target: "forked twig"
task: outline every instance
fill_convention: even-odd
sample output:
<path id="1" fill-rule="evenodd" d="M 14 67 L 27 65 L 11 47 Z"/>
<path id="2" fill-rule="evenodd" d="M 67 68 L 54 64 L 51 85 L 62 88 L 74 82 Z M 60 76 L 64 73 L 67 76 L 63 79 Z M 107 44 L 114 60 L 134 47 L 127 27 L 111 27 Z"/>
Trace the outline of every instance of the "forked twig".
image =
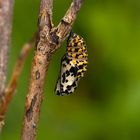
<path id="1" fill-rule="evenodd" d="M 52 55 L 60 46 L 63 40 L 66 38 L 72 27 L 71 27 L 73 23 L 76 18 L 77 12 L 80 10 L 83 0 L 73 0 L 70 7 L 61 21 L 57 27 L 52 27 L 52 6 L 53 0 L 41 0 L 40 6 L 39 17 L 39 21 L 38 25 L 39 31 L 37 41 L 37 45 L 35 51 L 33 60 L 32 64 L 31 75 L 29 86 L 29 90 L 26 99 L 25 113 L 21 138 L 23 140 L 35 140 L 36 136 L 36 130 L 39 118 L 40 110 L 43 97 L 43 88 L 47 70 L 48 70 L 49 64 L 51 60 Z"/>

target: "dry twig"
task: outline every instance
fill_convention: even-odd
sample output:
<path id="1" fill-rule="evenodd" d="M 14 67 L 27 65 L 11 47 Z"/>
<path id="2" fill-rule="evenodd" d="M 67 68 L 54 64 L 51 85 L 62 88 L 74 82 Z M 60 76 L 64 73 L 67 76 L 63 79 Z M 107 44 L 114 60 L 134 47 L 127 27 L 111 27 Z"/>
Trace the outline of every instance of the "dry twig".
<path id="1" fill-rule="evenodd" d="M 35 38 L 36 34 L 30 41 L 24 44 L 21 51 L 17 61 L 13 70 L 13 72 L 9 83 L 8 84 L 8 85 L 1 96 L 0 105 L 0 123 L 3 124 L 4 124 L 4 117 L 7 110 L 8 106 L 11 101 L 17 86 L 17 82 L 18 78 L 21 73 L 22 69 L 24 65 L 25 60 L 29 52 L 33 46 L 33 45 L 35 41 Z M 2 129 L 2 124 L 1 127 Z"/>
<path id="2" fill-rule="evenodd" d="M 70 31 L 71 27 L 82 4 L 83 0 L 73 0 L 73 1 L 70 7 L 61 21 L 58 26 L 53 28 L 51 22 L 52 24 L 52 0 L 41 0 L 40 6 L 39 17 L 39 24 L 38 22 L 39 31 L 37 41 L 37 45 L 35 51 L 33 60 L 32 64 L 31 75 L 29 86 L 29 90 L 26 99 L 25 113 L 22 132 L 21 139 L 24 140 L 35 140 L 37 123 L 39 119 L 40 109 L 43 97 L 43 88 L 47 70 L 53 53 L 54 52 L 58 49 L 61 44 L 61 43 L 66 37 Z"/>
<path id="3" fill-rule="evenodd" d="M 14 4 L 13 0 L 0 0 L 0 99 L 1 97 L 1 96 L 4 90 L 5 86 L 6 77 L 7 71 L 8 52 L 9 52 L 9 44 L 11 36 L 12 24 L 12 20 L 13 6 L 13 2 Z M 3 126 L 3 122 L 0 122 L 0 131 L 2 126 Z"/>

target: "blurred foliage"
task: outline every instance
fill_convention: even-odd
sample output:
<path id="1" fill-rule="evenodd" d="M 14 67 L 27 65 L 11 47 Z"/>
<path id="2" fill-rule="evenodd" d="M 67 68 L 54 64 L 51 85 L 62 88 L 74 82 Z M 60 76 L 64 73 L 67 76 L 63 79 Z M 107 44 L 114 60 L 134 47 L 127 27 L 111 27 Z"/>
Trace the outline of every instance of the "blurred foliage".
<path id="1" fill-rule="evenodd" d="M 75 93 L 67 97 L 59 97 L 54 95 L 54 89 L 59 70 L 60 60 L 65 51 L 65 42 L 53 57 L 46 80 L 44 95 L 44 101 L 42 105 L 41 112 L 37 135 L 37 140 L 66 140 L 136 140 L 140 139 L 140 71 L 140 4 L 140 0 L 86 0 L 78 15 L 77 19 L 73 27 L 74 31 L 86 39 L 89 55 L 89 61 L 88 70 L 84 78 L 80 81 L 79 86 Z M 26 2 L 23 0 L 15 0 L 15 6 L 13 24 L 12 43 L 10 52 L 8 72 L 8 78 L 10 78 L 11 72 L 22 46 L 32 35 L 36 31 L 37 25 L 37 19 L 39 4 L 39 0 L 29 0 Z M 27 91 L 33 52 L 28 57 L 28 59 L 25 64 L 24 70 L 21 75 L 16 93 L 6 115 L 6 124 L 0 139 L 5 140 L 18 140 L 21 132 L 24 109 L 24 104 Z M 57 25 L 60 20 L 69 6 L 71 0 L 54 0 L 53 16 L 55 25 Z"/>

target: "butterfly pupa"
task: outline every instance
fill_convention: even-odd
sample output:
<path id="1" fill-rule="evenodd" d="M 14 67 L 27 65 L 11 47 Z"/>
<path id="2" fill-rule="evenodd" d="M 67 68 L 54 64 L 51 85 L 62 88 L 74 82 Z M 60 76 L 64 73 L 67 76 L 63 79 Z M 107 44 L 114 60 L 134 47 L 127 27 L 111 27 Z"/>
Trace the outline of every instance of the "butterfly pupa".
<path id="1" fill-rule="evenodd" d="M 87 69 L 88 57 L 87 50 L 84 39 L 80 36 L 76 34 L 71 32 L 68 38 L 67 43 L 66 54 L 62 57 L 61 62 L 60 74 L 58 78 L 55 90 L 56 95 L 61 95 L 61 96 L 70 94 L 74 92 L 78 85 L 78 83 L 81 77 L 83 77 L 85 72 Z"/>

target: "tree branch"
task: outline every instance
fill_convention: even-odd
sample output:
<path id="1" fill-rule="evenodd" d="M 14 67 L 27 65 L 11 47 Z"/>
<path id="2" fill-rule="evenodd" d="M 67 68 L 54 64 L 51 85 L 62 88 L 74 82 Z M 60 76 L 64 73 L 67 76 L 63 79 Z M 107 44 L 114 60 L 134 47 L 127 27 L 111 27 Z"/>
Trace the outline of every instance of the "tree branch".
<path id="1" fill-rule="evenodd" d="M 55 52 L 59 47 L 61 43 L 66 37 L 70 31 L 71 29 L 72 24 L 74 21 L 83 1 L 81 0 L 73 0 L 73 1 L 70 7 L 61 21 L 57 27 L 52 28 L 52 23 L 51 25 L 52 17 L 52 0 L 41 0 L 40 6 L 39 17 L 39 22 L 38 24 L 39 30 L 36 49 L 35 50 L 34 56 L 32 64 L 31 75 L 29 86 L 29 90 L 26 98 L 25 113 L 22 132 L 21 139 L 24 140 L 35 140 L 36 134 L 36 128 L 38 123 L 40 112 L 41 105 L 43 97 L 43 88 L 45 80 L 46 75 L 53 52 Z"/>
<path id="2" fill-rule="evenodd" d="M 59 24 L 56 28 L 57 31 L 56 34 L 59 38 L 60 39 L 59 43 L 61 43 L 66 37 L 71 30 L 73 22 L 75 21 L 77 14 L 81 7 L 83 2 L 83 0 L 73 0 L 73 3 L 72 1 L 71 5 L 64 16 Z"/>
<path id="3" fill-rule="evenodd" d="M 47 37 L 51 29 L 52 7 L 52 0 L 41 0 L 40 6 L 39 17 L 39 21 L 38 25 L 39 31 L 37 41 L 37 45 L 34 54 L 33 62 L 32 63 L 31 76 L 29 85 L 29 89 L 28 94 L 26 98 L 25 113 L 24 119 L 22 132 L 21 139 L 24 140 L 34 140 L 36 135 L 36 128 L 39 118 L 40 109 L 42 100 L 43 87 L 45 79 L 46 71 L 47 71 L 51 56 L 50 50 L 51 50 L 49 42 Z"/>
<path id="4" fill-rule="evenodd" d="M 7 71 L 8 52 L 9 52 L 9 44 L 11 36 L 12 24 L 13 5 L 13 0 L 0 0 L 0 99 L 1 97 L 1 96 L 4 90 L 5 86 L 6 77 Z M 0 129 L 3 125 L 3 122 L 0 122 Z"/>
<path id="5" fill-rule="evenodd" d="M 36 33 L 31 40 L 23 45 L 22 49 L 19 56 L 14 68 L 13 71 L 10 81 L 8 84 L 8 85 L 5 89 L 2 95 L 1 94 L 0 107 L 0 123 L 3 123 L 4 121 L 4 117 L 7 110 L 8 106 L 11 101 L 14 94 L 17 86 L 17 82 L 18 78 L 20 75 L 24 65 L 24 63 L 26 59 L 28 54 L 32 48 L 34 44 L 36 37 Z"/>

